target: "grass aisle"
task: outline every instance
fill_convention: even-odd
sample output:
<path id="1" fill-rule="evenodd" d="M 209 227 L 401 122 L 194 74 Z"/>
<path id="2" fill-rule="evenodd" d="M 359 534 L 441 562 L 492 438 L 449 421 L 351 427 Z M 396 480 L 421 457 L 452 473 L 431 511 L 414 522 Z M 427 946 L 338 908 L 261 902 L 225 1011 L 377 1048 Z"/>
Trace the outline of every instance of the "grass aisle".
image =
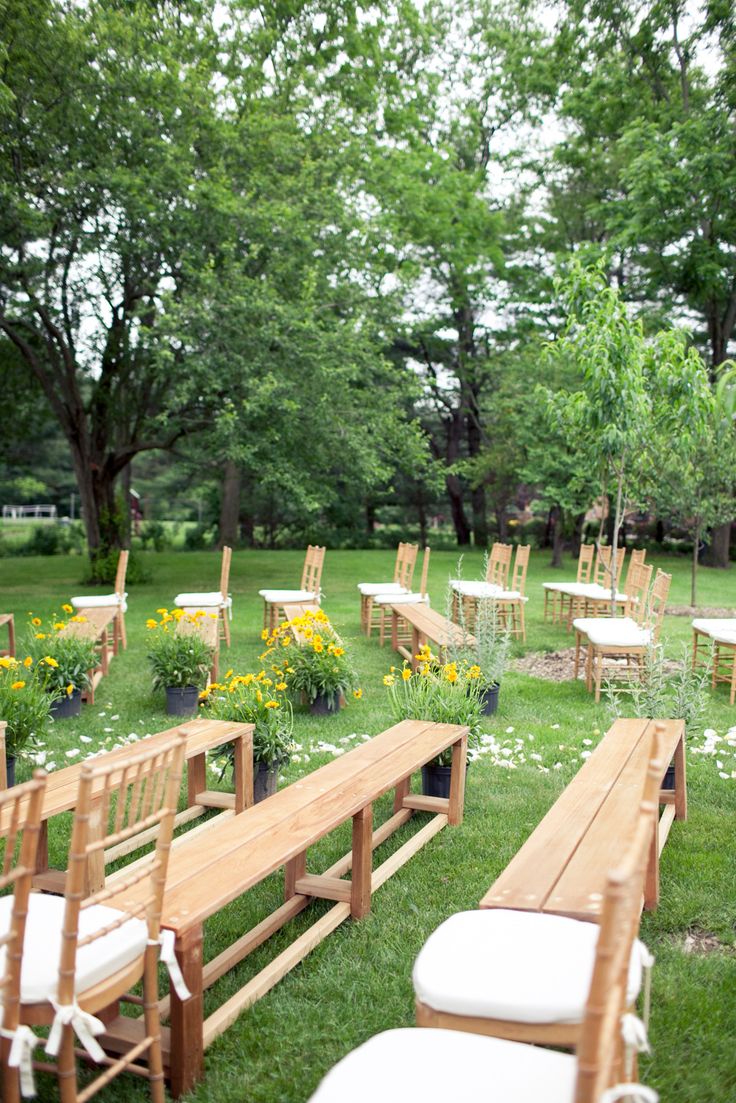
<path id="1" fill-rule="evenodd" d="M 301 1103 L 334 1061 L 377 1030 L 413 1023 L 412 963 L 428 934 L 449 914 L 474 905 L 546 812 L 611 721 L 605 704 L 596 707 L 581 683 L 553 683 L 511 672 L 504 679 L 499 713 L 488 721 L 486 748 L 469 770 L 465 824 L 441 833 L 375 894 L 371 914 L 362 922 L 344 924 L 207 1052 L 207 1078 L 190 1099 L 235 1103 Z M 736 864 L 733 859 L 736 787 L 736 742 L 726 740 L 736 714 L 722 686 L 710 698 L 704 730 L 691 739 L 688 752 L 690 819 L 674 825 L 661 863 L 662 898 L 657 913 L 643 917 L 642 936 L 655 954 L 651 1034 L 653 1054 L 641 1060 L 642 1079 L 657 1089 L 666 1103 L 721 1103 L 736 1096 L 736 946 Z M 131 590 L 127 618 L 129 645 L 78 720 L 56 724 L 45 754 L 58 769 L 90 752 L 172 726 L 161 700 L 152 697 L 145 657 L 146 618 L 184 589 L 211 589 L 217 585 L 219 558 L 210 553 L 141 554 L 152 580 Z M 300 747 L 282 779 L 289 782 L 389 725 L 382 677 L 395 658 L 359 634 L 358 580 L 390 578 L 394 552 L 328 551 L 323 575 L 324 605 L 354 657 L 365 695 L 337 716 L 319 720 L 296 710 L 295 737 Z M 247 552 L 234 554 L 231 581 L 234 612 L 232 649 L 221 653 L 221 669 L 254 669 L 260 648 L 261 606 L 256 590 L 265 585 L 297 586 L 302 552 Z M 17 637 L 22 641 L 28 612 L 45 617 L 75 593 L 84 592 L 80 558 L 0 559 L 0 612 L 15 612 Z M 210 922 L 204 937 L 207 958 L 281 900 L 281 877 L 276 876 Z M 549 572 L 547 553 L 534 553 L 528 576 L 528 644 L 514 653 L 570 647 L 570 636 L 542 622 L 541 580 L 575 577 L 571 561 L 564 572 Z M 282 933 L 211 990 L 212 1009 L 288 942 Z M 699 597 L 703 605 L 736 605 L 736 584 L 729 573 L 702 570 Z M 450 552 L 433 554 L 429 588 L 434 608 L 443 609 L 446 581 L 458 558 Z M 686 604 L 690 590 L 687 560 L 655 556 L 654 563 L 674 573 L 670 604 Z M 689 618 L 667 617 L 662 635 L 669 655 L 679 658 L 691 635 Z M 310 862 L 316 870 L 348 849 L 349 827 L 320 846 Z M 122 1078 L 104 1098 L 144 1101 L 148 1089 L 131 1078 Z M 70 817 L 50 834 L 52 863 L 64 864 Z M 472 553 L 464 557 L 463 576 L 478 576 L 482 556 Z M 41 1099 L 58 1098 L 49 1078 L 41 1080 Z M 317 908 L 294 922 L 287 938 L 310 922 Z"/>

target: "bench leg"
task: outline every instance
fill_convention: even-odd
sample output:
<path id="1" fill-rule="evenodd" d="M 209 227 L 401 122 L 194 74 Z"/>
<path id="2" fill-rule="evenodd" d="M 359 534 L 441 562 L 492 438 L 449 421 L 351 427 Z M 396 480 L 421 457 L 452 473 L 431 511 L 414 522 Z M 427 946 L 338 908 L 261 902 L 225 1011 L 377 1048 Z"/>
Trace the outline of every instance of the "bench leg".
<path id="1" fill-rule="evenodd" d="M 453 744 L 452 753 L 449 804 L 448 811 L 448 824 L 452 826 L 459 826 L 463 819 L 467 753 L 467 736 L 463 736 L 457 743 Z"/>
<path id="2" fill-rule="evenodd" d="M 307 854 L 306 850 L 301 852 L 291 859 L 285 865 L 284 892 L 285 903 L 296 895 L 296 882 L 306 875 L 306 860 Z"/>
<path id="3" fill-rule="evenodd" d="M 355 919 L 361 918 L 369 912 L 371 901 L 373 816 L 372 805 L 368 805 L 353 817 L 352 848 L 351 916 Z"/>
<path id="4" fill-rule="evenodd" d="M 659 899 L 659 820 L 657 816 L 654 825 L 644 887 L 644 908 L 649 911 L 657 906 Z"/>
<path id="5" fill-rule="evenodd" d="M 395 814 L 402 810 L 404 806 L 404 798 L 410 794 L 410 787 L 411 777 L 407 776 L 395 787 L 393 807 L 393 813 Z"/>
<path id="6" fill-rule="evenodd" d="M 196 798 L 197 794 L 205 791 L 207 787 L 206 780 L 206 755 L 203 753 L 189 759 L 187 763 L 187 791 L 188 795 L 187 802 L 188 807 L 191 807 L 197 803 Z"/>
<path id="7" fill-rule="evenodd" d="M 203 1029 L 202 928 L 200 924 L 176 938 L 176 953 L 184 980 L 191 994 L 191 998 L 181 1002 L 172 986 L 170 996 L 171 1000 L 170 1023 L 170 1086 L 172 1097 L 177 1098 L 190 1091 L 202 1077 L 204 1048 Z"/>
<path id="8" fill-rule="evenodd" d="M 233 764 L 235 799 L 235 810 L 236 814 L 253 805 L 254 793 L 253 758 L 252 747 L 252 736 L 241 735 L 234 740 L 234 759 Z"/>
<path id="9" fill-rule="evenodd" d="M 685 739 L 684 734 L 678 744 L 674 754 L 675 777 L 675 819 L 686 820 L 687 818 L 686 760 L 685 751 Z"/>

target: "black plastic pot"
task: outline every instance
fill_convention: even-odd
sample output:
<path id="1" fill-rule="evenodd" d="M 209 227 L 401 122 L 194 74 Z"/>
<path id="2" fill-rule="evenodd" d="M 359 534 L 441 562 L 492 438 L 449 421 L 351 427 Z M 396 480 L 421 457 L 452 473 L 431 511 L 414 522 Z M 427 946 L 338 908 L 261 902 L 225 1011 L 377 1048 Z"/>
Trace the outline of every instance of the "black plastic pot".
<path id="1" fill-rule="evenodd" d="M 421 767 L 422 783 L 422 790 L 425 795 L 434 797 L 449 798 L 451 773 L 451 766 L 439 765 L 430 763 Z"/>
<path id="2" fill-rule="evenodd" d="M 254 803 L 257 803 L 276 793 L 279 774 L 279 765 L 267 765 L 262 762 L 254 763 L 255 768 L 254 773 Z"/>
<path id="3" fill-rule="evenodd" d="M 7 786 L 9 788 L 15 785 L 15 773 L 16 757 L 13 755 L 6 755 L 6 764 Z"/>
<path id="4" fill-rule="evenodd" d="M 486 687 L 481 694 L 481 699 L 483 703 L 482 713 L 486 716 L 494 715 L 497 712 L 500 686 L 497 682 L 496 684 Z"/>
<path id="5" fill-rule="evenodd" d="M 338 713 L 340 709 L 340 699 L 339 695 L 319 694 L 310 704 L 310 712 L 314 715 L 328 715 Z"/>
<path id="6" fill-rule="evenodd" d="M 70 695 L 64 694 L 64 696 L 51 703 L 50 710 L 50 715 L 56 720 L 75 717 L 81 714 L 82 696 L 80 689 L 74 689 Z"/>
<path id="7" fill-rule="evenodd" d="M 193 714 L 198 709 L 199 691 L 196 686 L 184 686 L 180 687 L 166 687 L 167 715 L 184 716 Z"/>
<path id="8" fill-rule="evenodd" d="M 675 766 L 673 760 L 666 770 L 662 784 L 662 789 L 667 790 L 675 790 Z"/>

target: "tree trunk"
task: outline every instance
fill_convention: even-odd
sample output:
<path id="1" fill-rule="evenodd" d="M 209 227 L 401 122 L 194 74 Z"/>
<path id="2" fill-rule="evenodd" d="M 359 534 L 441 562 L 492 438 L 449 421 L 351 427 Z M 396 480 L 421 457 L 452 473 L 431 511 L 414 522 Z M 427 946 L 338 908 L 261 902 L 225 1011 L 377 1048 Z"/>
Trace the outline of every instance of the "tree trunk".
<path id="1" fill-rule="evenodd" d="M 562 507 L 555 507 L 550 512 L 550 517 L 552 520 L 552 559 L 550 564 L 552 568 L 561 568 L 563 560 L 563 528 L 564 512 Z"/>
<path id="2" fill-rule="evenodd" d="M 123 469 L 120 475 L 121 492 L 123 501 L 122 506 L 121 527 L 124 545 L 130 547 L 132 528 L 131 491 L 132 466 L 129 462 Z"/>
<path id="3" fill-rule="evenodd" d="M 623 518 L 623 494 L 624 460 L 622 455 L 621 464 L 617 479 L 617 485 L 616 502 L 611 553 L 610 579 L 611 597 L 610 615 L 615 618 L 617 611 L 616 597 L 618 588 L 617 554 L 619 543 L 619 531 Z"/>
<path id="4" fill-rule="evenodd" d="M 254 534 L 255 524 L 253 514 L 249 513 L 241 514 L 240 525 L 241 540 L 247 547 L 255 547 L 255 532 Z"/>
<path id="5" fill-rule="evenodd" d="M 556 507 L 552 507 L 548 512 L 544 533 L 541 543 L 541 548 L 552 547 L 556 512 Z"/>
<path id="6" fill-rule="evenodd" d="M 500 505 L 495 509 L 498 532 L 498 537 L 500 542 L 506 542 L 508 537 L 508 520 L 505 505 Z"/>
<path id="7" fill-rule="evenodd" d="M 418 491 L 417 506 L 419 529 L 420 547 L 426 547 L 428 538 L 428 529 L 426 505 L 425 498 L 421 486 Z"/>
<path id="8" fill-rule="evenodd" d="M 486 512 L 486 496 L 485 489 L 482 485 L 477 487 L 472 491 L 471 498 L 474 543 L 476 547 L 485 548 L 488 542 L 488 528 Z"/>
<path id="9" fill-rule="evenodd" d="M 576 560 L 579 556 L 581 547 L 583 540 L 583 532 L 585 525 L 585 512 L 583 511 L 577 515 L 575 519 L 571 543 L 571 551 Z"/>
<path id="10" fill-rule="evenodd" d="M 457 476 L 450 474 L 446 476 L 446 485 L 457 542 L 459 546 L 466 546 L 470 544 L 471 532 L 464 509 L 462 485 Z"/>
<path id="11" fill-rule="evenodd" d="M 712 527 L 709 547 L 703 561 L 709 566 L 720 569 L 728 569 L 730 565 L 730 547 L 731 521 Z"/>
<path id="12" fill-rule="evenodd" d="M 218 545 L 220 549 L 225 546 L 233 547 L 237 543 L 240 506 L 241 477 L 241 471 L 237 463 L 231 459 L 227 459 L 224 465 L 222 491 L 219 522 Z"/>
<path id="13" fill-rule="evenodd" d="M 365 506 L 365 516 L 366 530 L 369 536 L 375 532 L 377 523 L 376 516 L 376 507 L 374 502 L 368 501 Z"/>

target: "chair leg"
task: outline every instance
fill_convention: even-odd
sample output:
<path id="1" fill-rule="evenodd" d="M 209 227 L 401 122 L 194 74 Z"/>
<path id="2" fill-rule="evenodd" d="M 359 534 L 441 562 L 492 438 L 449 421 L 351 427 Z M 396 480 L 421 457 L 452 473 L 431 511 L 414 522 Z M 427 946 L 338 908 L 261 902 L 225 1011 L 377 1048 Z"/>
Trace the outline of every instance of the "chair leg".
<path id="1" fill-rule="evenodd" d="M 158 1003 L 157 948 L 148 946 L 146 953 L 146 963 L 143 980 L 144 998 L 144 1019 L 146 1035 L 151 1039 L 148 1057 L 150 1088 L 152 1103 L 165 1103 L 163 1059 L 161 1045 L 161 1032 Z"/>
<path id="2" fill-rule="evenodd" d="M 374 609 L 374 602 L 372 597 L 368 596 L 363 599 L 365 603 L 364 610 L 363 629 L 367 638 L 370 638 L 372 633 Z"/>
<path id="3" fill-rule="evenodd" d="M 121 610 L 118 615 L 119 619 L 119 634 L 122 650 L 127 649 L 127 638 L 125 622 L 125 614 Z"/>
<path id="4" fill-rule="evenodd" d="M 736 649 L 734 649 L 733 653 L 730 692 L 730 703 L 733 707 L 736 697 Z"/>
<path id="5" fill-rule="evenodd" d="M 6 1039 L 0 1039 L 0 1050 L 2 1095 L 3 1103 L 20 1103 L 21 1097 L 19 1079 L 19 1070 L 9 1066 L 8 1061 L 10 1050 L 10 1041 Z"/>
<path id="6" fill-rule="evenodd" d="M 576 630 L 575 654 L 574 663 L 574 678 L 577 680 L 579 672 L 579 664 L 581 641 L 581 633 Z"/>
<path id="7" fill-rule="evenodd" d="M 74 1044 L 74 1034 L 71 1026 L 64 1026 L 61 1044 L 57 1058 L 57 1073 L 61 1103 L 76 1103 L 77 1097 L 77 1083 L 76 1062 Z"/>
<path id="8" fill-rule="evenodd" d="M 595 702 L 598 703 L 600 701 L 603 664 L 603 653 L 599 651 L 596 656 L 597 660 L 595 667 Z"/>
<path id="9" fill-rule="evenodd" d="M 229 612 L 227 608 L 220 609 L 220 614 L 222 618 L 222 625 L 225 642 L 227 647 L 230 647 L 231 641 L 229 619 Z"/>

